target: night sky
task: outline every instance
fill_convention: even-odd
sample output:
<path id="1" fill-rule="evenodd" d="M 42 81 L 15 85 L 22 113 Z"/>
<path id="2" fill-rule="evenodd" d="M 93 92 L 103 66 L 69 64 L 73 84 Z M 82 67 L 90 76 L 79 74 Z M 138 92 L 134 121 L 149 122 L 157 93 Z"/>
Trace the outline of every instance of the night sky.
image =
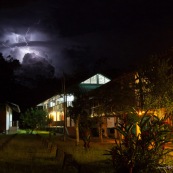
<path id="1" fill-rule="evenodd" d="M 5 58 L 10 55 L 21 62 L 23 68 L 15 74 L 22 75 L 33 77 L 41 74 L 48 77 L 53 67 L 55 71 L 54 75 L 57 78 L 61 77 L 63 73 L 71 74 L 76 73 L 94 73 L 114 69 L 123 69 L 140 61 L 154 54 L 158 54 L 166 51 L 172 48 L 173 44 L 173 13 L 171 1 L 139 0 L 61 0 L 0 0 L 0 50 Z M 27 84 L 27 81 L 22 82 Z"/>

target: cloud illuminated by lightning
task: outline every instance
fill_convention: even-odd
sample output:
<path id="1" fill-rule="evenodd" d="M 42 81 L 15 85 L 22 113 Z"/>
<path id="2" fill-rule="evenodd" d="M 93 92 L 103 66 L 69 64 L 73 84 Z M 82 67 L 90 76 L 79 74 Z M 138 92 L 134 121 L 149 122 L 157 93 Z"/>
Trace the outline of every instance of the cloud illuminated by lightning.
<path id="1" fill-rule="evenodd" d="M 2 31 L 0 34 L 0 51 L 3 55 L 4 58 L 9 56 L 9 55 L 13 57 L 14 59 L 18 59 L 23 65 L 23 60 L 26 54 L 30 54 L 34 59 L 34 60 L 38 58 L 43 60 L 44 62 L 44 59 L 48 61 L 55 69 L 55 72 L 57 76 L 62 73 L 62 69 L 67 71 L 71 71 L 71 68 L 73 68 L 73 64 L 71 67 L 71 61 L 64 56 L 64 52 L 63 51 L 69 47 L 75 46 L 79 44 L 75 42 L 75 41 L 60 37 L 58 33 L 51 33 L 46 29 L 45 29 L 43 23 L 42 25 L 41 20 L 38 20 L 37 22 L 32 25 L 23 26 L 19 24 L 16 26 L 7 25 L 0 26 L 0 28 Z"/>
<path id="2" fill-rule="evenodd" d="M 47 35 L 44 33 L 37 30 L 37 26 L 40 24 L 40 20 L 39 18 L 38 22 L 34 23 L 26 28 L 20 29 L 15 29 L 17 28 L 11 29 L 13 28 L 7 28 L 4 33 L 4 35 L 1 39 L 0 37 L 0 49 L 5 56 L 9 56 L 8 55 L 10 51 L 11 56 L 21 61 L 22 63 L 22 60 L 25 54 L 29 53 L 33 53 L 39 56 L 40 56 L 40 50 L 35 50 L 37 49 L 33 47 L 35 46 L 30 46 L 30 42 L 32 42 L 33 45 L 33 42 L 43 41 L 47 41 L 49 39 Z"/>
<path id="3" fill-rule="evenodd" d="M 8 55 L 10 51 L 11 56 L 21 61 L 22 63 L 22 60 L 25 54 L 29 53 L 33 53 L 39 56 L 41 55 L 40 53 L 41 49 L 36 50 L 36 46 L 37 48 L 39 46 L 39 42 L 44 42 L 49 41 L 49 37 L 44 33 L 39 31 L 34 31 L 32 34 L 30 26 L 29 28 L 28 26 L 25 33 L 6 32 L 3 37 L 4 38 L 1 38 L 2 41 L 0 45 L 0 48 L 5 56 L 9 56 Z M 45 47 L 43 55 L 45 55 L 45 51 L 47 50 Z M 31 42 L 31 46 L 30 44 Z M 38 46 L 37 45 L 38 43 Z"/>

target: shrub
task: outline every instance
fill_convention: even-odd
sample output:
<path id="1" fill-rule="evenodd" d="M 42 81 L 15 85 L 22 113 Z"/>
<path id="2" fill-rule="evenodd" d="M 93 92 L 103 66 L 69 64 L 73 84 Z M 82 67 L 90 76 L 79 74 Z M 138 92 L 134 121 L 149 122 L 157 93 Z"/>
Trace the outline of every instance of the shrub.
<path id="1" fill-rule="evenodd" d="M 167 168 L 170 168 L 170 166 L 165 164 L 164 159 L 167 154 L 173 150 L 171 149 L 165 148 L 165 144 L 171 141 L 170 134 L 171 130 L 169 124 L 166 123 L 167 116 L 161 119 L 153 115 L 144 114 L 141 119 L 136 122 L 132 123 L 122 123 L 116 128 L 122 136 L 122 141 L 115 140 L 116 144 L 109 152 L 112 157 L 113 164 L 116 172 L 119 173 L 141 173 L 154 172 L 156 173 L 162 171 L 166 171 Z M 136 133 L 137 125 L 140 130 L 139 134 Z"/>

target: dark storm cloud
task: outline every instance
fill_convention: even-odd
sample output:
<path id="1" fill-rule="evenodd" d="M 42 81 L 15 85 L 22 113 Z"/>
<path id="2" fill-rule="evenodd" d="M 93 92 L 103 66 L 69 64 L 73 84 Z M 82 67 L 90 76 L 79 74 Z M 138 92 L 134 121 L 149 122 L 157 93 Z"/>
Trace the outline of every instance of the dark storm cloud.
<path id="1" fill-rule="evenodd" d="M 55 75 L 58 76 L 62 74 L 62 71 L 69 72 L 72 65 L 68 63 L 72 63 L 65 59 L 63 54 L 64 50 L 76 45 L 73 41 L 68 39 L 69 38 L 64 38 L 60 37 L 58 28 L 53 28 L 55 24 L 51 23 L 49 16 L 52 6 L 50 2 L 45 1 L 36 1 L 26 1 L 26 3 L 22 3 L 18 6 L 21 1 L 16 1 L 17 3 L 12 2 L 12 6 L 8 3 L 4 1 L 3 5 L 6 6 L 0 11 L 1 15 L 0 30 L 1 30 L 0 39 L 0 50 L 6 58 L 9 55 L 21 61 L 23 66 L 24 64 L 23 59 L 27 53 L 32 56 L 37 55 L 34 59 L 40 56 L 40 60 L 47 61 L 54 67 L 55 71 Z M 46 18 L 49 21 L 45 21 Z"/>
<path id="2" fill-rule="evenodd" d="M 43 79 L 52 79 L 54 78 L 54 74 L 55 70 L 54 68 L 47 60 L 40 57 L 33 53 L 29 53 L 25 54 L 23 59 L 21 68 L 17 69 L 15 72 L 16 79 L 15 77 L 16 82 L 22 85 L 33 88 L 33 87 L 37 87 L 39 82 Z"/>
<path id="3" fill-rule="evenodd" d="M 0 39 L 0 52 L 1 50 L 3 54 L 6 58 L 9 54 L 10 55 L 15 58 L 20 60 L 22 62 L 25 55 L 25 54 L 30 53 L 32 56 L 32 53 L 36 54 L 44 60 L 45 59 L 49 61 L 49 63 L 53 63 L 52 65 L 54 66 L 55 70 L 55 75 L 59 75 L 60 72 L 62 75 L 62 69 L 66 69 L 62 66 L 68 66 L 68 70 L 70 68 L 70 64 L 68 64 L 67 60 L 64 59 L 62 52 L 63 50 L 72 46 L 76 44 L 75 43 L 65 38 L 64 39 L 59 37 L 58 32 L 57 33 L 53 33 L 49 32 L 40 25 L 39 24 L 35 25 L 31 25 L 25 26 L 21 24 L 17 24 L 13 25 L 13 21 L 12 23 L 0 25 L 4 27 L 2 28 L 1 29 L 3 34 L 1 34 Z"/>
<path id="4" fill-rule="evenodd" d="M 35 76 L 41 76 L 47 78 L 53 78 L 54 76 L 54 69 L 52 65 L 45 59 L 42 59 L 42 57 L 39 57 L 33 53 L 31 54 L 28 53 L 27 55 L 26 53 L 23 59 L 21 71 L 22 69 L 23 71 L 22 73 L 29 77 L 33 76 L 37 77 Z"/>
<path id="5" fill-rule="evenodd" d="M 13 94 L 16 101 L 17 99 L 22 105 L 35 102 L 39 102 L 52 96 L 61 88 L 61 78 L 63 73 L 72 74 L 70 79 L 67 81 L 68 85 L 76 83 L 94 73 L 106 73 L 110 68 L 111 73 L 117 71 L 117 68 L 123 69 L 131 64 L 142 61 L 140 59 L 148 58 L 152 54 L 157 54 L 173 47 L 173 17 L 172 2 L 167 0 L 90 0 L 0 0 L 0 50 L 5 58 L 9 55 L 21 61 L 21 66 L 15 72 L 15 82 L 24 86 L 11 85 L 12 88 L 10 98 Z"/>
<path id="6" fill-rule="evenodd" d="M 76 70 L 77 66 L 88 66 L 88 68 L 94 67 L 98 64 L 93 64 L 100 61 L 99 59 L 107 58 L 107 64 L 112 68 L 121 68 L 141 58 L 145 58 L 151 54 L 168 49 L 173 45 L 173 36 L 172 32 L 173 26 L 171 10 L 170 5 L 166 2 L 157 1 L 157 3 L 144 0 L 136 1 L 138 0 L 130 1 L 116 0 L 104 1 L 96 0 L 92 1 L 62 0 L 37 0 L 23 1 L 19 0 L 15 1 L 6 0 L 2 0 L 0 12 L 1 17 L 0 26 L 0 50 L 6 57 L 10 54 L 22 62 L 26 54 L 29 54 L 31 59 L 39 57 L 39 61 L 46 61 L 55 68 L 55 73 L 58 77 L 64 71 L 69 73 Z M 70 51 L 73 49 L 73 53 Z"/>

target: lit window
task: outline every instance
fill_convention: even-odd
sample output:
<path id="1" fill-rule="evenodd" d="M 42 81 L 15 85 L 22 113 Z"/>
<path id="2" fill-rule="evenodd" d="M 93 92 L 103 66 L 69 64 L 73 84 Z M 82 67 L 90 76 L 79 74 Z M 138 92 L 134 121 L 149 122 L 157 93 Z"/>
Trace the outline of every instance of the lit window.
<path id="1" fill-rule="evenodd" d="M 104 78 L 102 75 L 98 75 L 99 80 L 99 84 L 104 84 L 105 83 Z"/>
<path id="2" fill-rule="evenodd" d="M 96 84 L 97 82 L 97 80 L 96 75 L 90 78 L 91 80 L 91 84 Z"/>
<path id="3" fill-rule="evenodd" d="M 83 82 L 81 83 L 88 83 L 86 84 L 90 83 L 90 79 L 88 79 Z"/>

